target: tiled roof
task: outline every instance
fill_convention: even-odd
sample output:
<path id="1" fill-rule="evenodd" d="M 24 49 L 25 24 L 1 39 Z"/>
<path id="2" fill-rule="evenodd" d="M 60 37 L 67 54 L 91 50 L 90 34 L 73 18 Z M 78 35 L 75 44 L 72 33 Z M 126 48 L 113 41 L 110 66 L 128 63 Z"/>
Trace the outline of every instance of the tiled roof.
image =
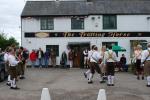
<path id="1" fill-rule="evenodd" d="M 27 1 L 25 6 L 23 10 L 21 15 L 22 17 L 29 16 L 63 16 L 78 15 L 82 15 L 99 14 L 150 14 L 150 0 L 93 0 L 93 2 L 79 1 L 43 1 Z"/>

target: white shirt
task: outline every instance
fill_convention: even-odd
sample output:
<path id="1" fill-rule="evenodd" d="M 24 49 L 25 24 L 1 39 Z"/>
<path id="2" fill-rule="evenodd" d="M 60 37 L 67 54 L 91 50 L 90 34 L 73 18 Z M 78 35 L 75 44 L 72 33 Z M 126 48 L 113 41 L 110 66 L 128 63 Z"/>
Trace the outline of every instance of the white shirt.
<path id="1" fill-rule="evenodd" d="M 17 61 L 14 55 L 9 54 L 8 59 L 10 66 L 15 66 L 20 62 L 18 61 Z"/>
<path id="2" fill-rule="evenodd" d="M 101 64 L 104 64 L 105 62 L 104 57 L 106 52 L 100 51 L 100 54 L 102 58 L 102 60 Z"/>
<path id="3" fill-rule="evenodd" d="M 7 51 L 4 55 L 4 61 L 7 62 L 8 60 L 9 53 L 8 55 Z"/>
<path id="4" fill-rule="evenodd" d="M 145 50 L 142 52 L 141 62 L 143 63 L 145 60 L 150 60 L 150 56 L 148 57 L 149 54 L 149 51 L 148 50 L 150 50 L 150 48 L 148 48 L 148 50 Z M 147 57 L 148 57 L 148 58 Z M 146 58 L 147 58 L 147 59 Z"/>
<path id="5" fill-rule="evenodd" d="M 90 59 L 93 53 L 93 50 L 89 50 L 91 51 L 88 51 L 88 59 Z"/>
<path id="6" fill-rule="evenodd" d="M 41 56 L 41 51 L 39 51 L 38 53 L 38 57 L 40 60 Z"/>
<path id="7" fill-rule="evenodd" d="M 135 50 L 134 53 L 136 59 L 141 59 L 142 55 L 142 50 Z"/>
<path id="8" fill-rule="evenodd" d="M 105 58 L 105 62 L 116 62 L 117 60 L 117 58 L 116 53 L 111 50 L 109 50 L 105 53 L 104 60 Z M 109 54 L 112 55 L 112 58 L 109 58 Z"/>
<path id="9" fill-rule="evenodd" d="M 88 50 L 84 50 L 83 52 L 84 56 L 87 56 L 88 54 Z"/>
<path id="10" fill-rule="evenodd" d="M 103 58 L 102 57 L 98 51 L 93 50 L 93 54 L 91 55 L 90 62 L 93 62 L 98 63 L 99 59 Z"/>

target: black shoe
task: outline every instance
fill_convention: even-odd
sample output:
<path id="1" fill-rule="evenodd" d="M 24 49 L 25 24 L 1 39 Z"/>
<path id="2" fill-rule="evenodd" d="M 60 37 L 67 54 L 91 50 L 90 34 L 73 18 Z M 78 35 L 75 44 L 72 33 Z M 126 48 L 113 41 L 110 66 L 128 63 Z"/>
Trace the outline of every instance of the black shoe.
<path id="1" fill-rule="evenodd" d="M 108 80 L 107 77 L 103 77 L 103 80 Z"/>
<path id="2" fill-rule="evenodd" d="M 25 77 L 20 77 L 20 79 L 25 79 Z"/>
<path id="3" fill-rule="evenodd" d="M 94 81 L 89 81 L 88 84 L 92 84 L 93 82 Z"/>
<path id="4" fill-rule="evenodd" d="M 10 83 L 6 83 L 7 86 L 11 86 L 11 84 Z"/>
<path id="5" fill-rule="evenodd" d="M 87 74 L 85 72 L 84 74 L 85 78 L 87 78 Z"/>
<path id="6" fill-rule="evenodd" d="M 100 83 L 104 83 L 107 82 L 103 80 L 101 81 L 100 82 Z"/>
<path id="7" fill-rule="evenodd" d="M 150 87 L 150 85 L 145 85 L 148 87 Z"/>
<path id="8" fill-rule="evenodd" d="M 114 86 L 114 84 L 111 84 L 111 86 Z"/>
<path id="9" fill-rule="evenodd" d="M 111 84 L 107 84 L 107 86 L 111 86 Z"/>
<path id="10" fill-rule="evenodd" d="M 140 77 L 138 75 L 137 80 L 140 80 Z"/>
<path id="11" fill-rule="evenodd" d="M 142 77 L 142 80 L 144 80 L 144 77 Z"/>
<path id="12" fill-rule="evenodd" d="M 16 87 L 10 87 L 10 89 L 12 89 L 17 90 L 21 88 Z"/>

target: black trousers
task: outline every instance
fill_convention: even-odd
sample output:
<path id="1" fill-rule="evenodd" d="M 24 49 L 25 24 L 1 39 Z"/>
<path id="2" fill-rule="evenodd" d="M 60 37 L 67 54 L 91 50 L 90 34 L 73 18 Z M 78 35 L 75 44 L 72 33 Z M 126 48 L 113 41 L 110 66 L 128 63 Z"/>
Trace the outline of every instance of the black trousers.
<path id="1" fill-rule="evenodd" d="M 100 74 L 101 74 L 101 71 L 99 66 L 98 63 L 92 62 L 90 62 L 90 70 L 93 75 L 95 73 L 95 69 L 97 73 Z"/>
<path id="2" fill-rule="evenodd" d="M 140 73 L 143 71 L 143 67 L 141 67 L 141 59 L 137 59 L 135 64 L 136 68 L 136 70 L 139 74 Z"/>
<path id="3" fill-rule="evenodd" d="M 107 64 L 107 75 L 112 75 L 113 77 L 115 73 L 115 69 L 114 62 L 107 62 L 106 66 Z"/>

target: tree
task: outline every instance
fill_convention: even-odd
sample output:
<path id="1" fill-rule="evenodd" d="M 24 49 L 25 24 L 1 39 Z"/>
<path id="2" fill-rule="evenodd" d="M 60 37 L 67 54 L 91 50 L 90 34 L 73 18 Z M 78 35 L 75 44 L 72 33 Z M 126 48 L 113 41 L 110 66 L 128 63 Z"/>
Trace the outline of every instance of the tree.
<path id="1" fill-rule="evenodd" d="M 16 44 L 14 45 L 19 46 L 19 44 L 15 38 L 13 37 L 7 38 L 7 34 L 3 33 L 0 33 L 0 48 L 3 50 L 5 50 L 5 48 L 12 45 L 12 44 Z"/>
<path id="2" fill-rule="evenodd" d="M 14 45 L 19 46 L 19 44 L 15 38 L 14 37 L 10 37 L 7 41 L 7 45 L 9 45 L 16 44 Z"/>

